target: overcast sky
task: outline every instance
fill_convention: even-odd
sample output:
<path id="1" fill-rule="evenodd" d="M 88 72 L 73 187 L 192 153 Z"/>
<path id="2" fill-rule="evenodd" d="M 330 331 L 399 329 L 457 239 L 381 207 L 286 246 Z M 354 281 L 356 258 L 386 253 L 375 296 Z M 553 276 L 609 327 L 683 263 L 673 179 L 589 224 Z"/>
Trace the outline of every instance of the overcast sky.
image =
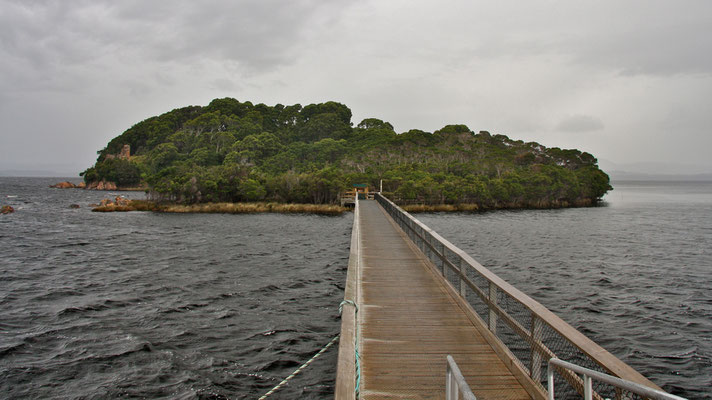
<path id="1" fill-rule="evenodd" d="M 48 170 L 60 175 L 74 175 L 91 165 L 107 142 L 140 120 L 186 105 L 207 105 L 213 98 L 228 97 L 270 105 L 338 101 L 352 108 L 355 124 L 370 116 L 391 122 L 399 133 L 414 128 L 431 131 L 453 122 L 527 141 L 591 152 L 604 164 L 663 163 L 679 172 L 712 172 L 712 1 L 624 1 L 413 1 L 362 0 L 286 1 L 118 1 L 114 0 L 60 1 L 0 0 L 0 173 L 19 170 Z"/>

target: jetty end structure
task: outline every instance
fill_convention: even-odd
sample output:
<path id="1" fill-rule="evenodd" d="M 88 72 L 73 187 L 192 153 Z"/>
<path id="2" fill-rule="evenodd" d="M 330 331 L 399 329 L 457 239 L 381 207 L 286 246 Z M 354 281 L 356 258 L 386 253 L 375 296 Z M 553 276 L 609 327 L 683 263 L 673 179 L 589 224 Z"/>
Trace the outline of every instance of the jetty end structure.
<path id="1" fill-rule="evenodd" d="M 629 366 L 589 339 L 537 302 L 485 268 L 467 254 L 426 226 L 378 192 L 373 200 L 354 194 L 355 209 L 344 301 L 341 305 L 342 320 L 335 392 L 335 399 L 551 399 L 555 398 L 618 399 L 654 398 L 665 399 L 681 399 L 663 391 Z"/>
<path id="2" fill-rule="evenodd" d="M 347 206 L 355 206 L 356 200 L 374 200 L 374 192 L 369 192 L 369 186 L 366 184 L 353 184 L 352 189 L 343 193 L 340 198 L 340 202 L 342 207 Z"/>

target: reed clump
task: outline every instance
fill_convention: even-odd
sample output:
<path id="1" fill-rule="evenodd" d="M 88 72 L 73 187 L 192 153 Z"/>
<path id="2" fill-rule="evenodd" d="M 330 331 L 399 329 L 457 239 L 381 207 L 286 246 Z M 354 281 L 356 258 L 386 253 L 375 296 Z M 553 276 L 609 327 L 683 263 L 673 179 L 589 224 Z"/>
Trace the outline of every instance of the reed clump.
<path id="1" fill-rule="evenodd" d="M 97 212 L 119 212 L 136 211 L 136 209 L 130 206 L 124 206 L 113 204 L 108 205 L 98 206 L 92 209 L 92 211 Z"/>
<path id="2" fill-rule="evenodd" d="M 589 198 L 581 198 L 573 201 L 561 200 L 516 201 L 504 202 L 491 202 L 483 204 L 471 203 L 449 204 L 415 204 L 401 205 L 401 208 L 407 212 L 412 213 L 437 212 L 470 212 L 496 210 L 521 209 L 553 209 L 573 207 L 590 207 L 598 204 Z"/>
<path id="3" fill-rule="evenodd" d="M 458 204 L 454 205 L 450 204 L 437 204 L 431 205 L 421 204 L 407 205 L 401 207 L 405 210 L 410 213 L 435 212 L 468 212 L 477 211 L 481 209 L 477 204 L 471 203 L 465 204 Z"/>
<path id="4" fill-rule="evenodd" d="M 170 213 L 216 213 L 235 214 L 258 213 L 296 213 L 330 215 L 339 215 L 350 209 L 336 205 L 324 204 L 290 204 L 271 202 L 232 203 L 226 202 L 210 203 L 184 204 L 162 204 L 144 200 L 130 200 L 128 205 L 124 206 L 119 206 L 115 204 L 102 205 L 95 208 L 91 211 L 103 212 L 126 211 L 146 211 Z"/>

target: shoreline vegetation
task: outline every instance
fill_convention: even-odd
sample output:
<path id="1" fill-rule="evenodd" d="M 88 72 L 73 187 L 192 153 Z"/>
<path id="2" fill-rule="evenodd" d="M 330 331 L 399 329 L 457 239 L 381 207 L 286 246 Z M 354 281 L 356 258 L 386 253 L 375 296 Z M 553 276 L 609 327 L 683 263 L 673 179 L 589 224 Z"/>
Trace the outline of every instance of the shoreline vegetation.
<path id="1" fill-rule="evenodd" d="M 212 203 L 182 204 L 158 203 L 147 200 L 128 200 L 123 201 L 107 202 L 91 209 L 95 212 L 115 212 L 146 211 L 162 213 L 212 213 L 235 214 L 258 213 L 295 213 L 325 215 L 339 215 L 351 209 L 331 204 L 291 204 L 267 202 L 248 202 L 232 203 L 224 202 Z"/>
<path id="2" fill-rule="evenodd" d="M 544 209 L 552 209 L 582 207 L 594 207 L 601 203 L 595 203 L 587 199 L 570 203 L 566 201 L 544 201 L 536 203 L 505 203 L 486 206 L 473 203 L 447 204 L 414 204 L 398 205 L 405 211 L 411 213 L 450 212 L 480 212 L 500 210 Z"/>
<path id="3" fill-rule="evenodd" d="M 235 214 L 262 213 L 292 213 L 326 215 L 339 215 L 353 210 L 352 208 L 329 204 L 306 204 L 263 202 L 245 202 L 231 203 L 227 202 L 187 204 L 159 203 L 149 200 L 130 200 L 118 196 L 115 202 L 105 200 L 91 210 L 95 212 L 126 212 L 137 211 L 165 213 L 212 213 Z M 526 209 L 552 209 L 574 207 L 587 207 L 596 206 L 596 203 L 586 202 L 579 202 L 575 204 L 563 203 L 542 203 L 535 204 L 521 204 L 511 203 L 486 206 L 472 203 L 452 204 L 412 204 L 400 205 L 406 212 L 413 213 L 446 212 L 465 212 L 469 213 L 499 210 Z"/>

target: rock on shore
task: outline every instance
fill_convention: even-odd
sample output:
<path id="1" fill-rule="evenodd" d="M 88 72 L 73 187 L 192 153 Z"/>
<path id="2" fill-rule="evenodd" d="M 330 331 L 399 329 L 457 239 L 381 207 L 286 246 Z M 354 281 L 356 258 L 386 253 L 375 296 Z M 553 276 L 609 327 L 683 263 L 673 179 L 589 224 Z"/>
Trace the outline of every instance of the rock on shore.
<path id="1" fill-rule="evenodd" d="M 53 188 L 68 189 L 76 188 L 80 189 L 101 190 L 113 191 L 121 189 L 114 182 L 102 180 L 102 181 L 91 182 L 88 186 L 84 181 L 78 184 L 74 184 L 68 181 L 60 182 L 49 187 Z"/>
<path id="2" fill-rule="evenodd" d="M 69 189 L 74 188 L 80 188 L 82 189 L 86 187 L 86 183 L 82 182 L 78 184 L 74 184 L 68 181 L 63 181 L 65 182 L 60 182 L 56 184 L 49 186 L 52 188 Z"/>
<path id="3" fill-rule="evenodd" d="M 113 182 L 102 180 L 103 181 L 94 182 L 90 183 L 86 188 L 88 189 L 97 190 L 104 190 L 113 191 L 118 189 L 116 184 Z"/>
<path id="4" fill-rule="evenodd" d="M 92 209 L 92 211 L 106 212 L 117 211 L 134 211 L 137 209 L 131 205 L 132 201 L 122 196 L 117 196 L 114 201 L 107 199 L 103 199 L 97 206 Z"/>

